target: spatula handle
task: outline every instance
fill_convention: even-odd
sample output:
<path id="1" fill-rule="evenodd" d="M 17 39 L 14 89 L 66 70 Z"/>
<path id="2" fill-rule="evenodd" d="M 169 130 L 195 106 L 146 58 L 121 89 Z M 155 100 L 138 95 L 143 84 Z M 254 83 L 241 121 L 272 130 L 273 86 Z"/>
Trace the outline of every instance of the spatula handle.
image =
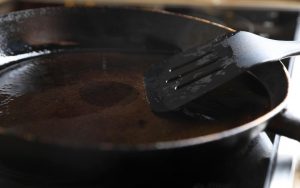
<path id="1" fill-rule="evenodd" d="M 239 31 L 233 36 L 227 39 L 228 44 L 232 47 L 234 54 L 237 59 L 237 61 L 241 67 L 248 68 L 254 65 L 268 62 L 277 61 L 291 56 L 300 55 L 300 41 L 286 41 L 276 40 L 265 38 L 255 34 L 243 31 Z"/>

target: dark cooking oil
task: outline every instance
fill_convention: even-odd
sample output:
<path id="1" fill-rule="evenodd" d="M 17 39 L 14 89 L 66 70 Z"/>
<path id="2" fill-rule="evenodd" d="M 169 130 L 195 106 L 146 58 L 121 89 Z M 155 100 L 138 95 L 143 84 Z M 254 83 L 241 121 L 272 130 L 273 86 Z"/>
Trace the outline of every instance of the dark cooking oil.
<path id="1" fill-rule="evenodd" d="M 167 54 L 134 53 L 94 51 L 59 52 L 24 60 L 2 71 L 0 75 L 0 118 L 1 126 L 18 134 L 29 135 L 46 142 L 78 144 L 121 143 L 146 143 L 196 137 L 230 129 L 255 119 L 270 109 L 270 102 L 267 92 L 257 80 L 248 74 L 244 74 L 202 97 L 190 103 L 176 112 L 165 114 L 156 114 L 152 112 L 146 99 L 143 80 L 145 71 L 154 63 L 161 63 Z"/>

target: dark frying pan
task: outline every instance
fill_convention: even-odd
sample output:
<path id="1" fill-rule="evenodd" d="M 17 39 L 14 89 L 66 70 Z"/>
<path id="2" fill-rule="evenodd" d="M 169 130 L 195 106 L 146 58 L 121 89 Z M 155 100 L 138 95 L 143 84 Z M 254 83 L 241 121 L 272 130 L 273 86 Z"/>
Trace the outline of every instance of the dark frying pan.
<path id="1" fill-rule="evenodd" d="M 229 153 L 245 145 L 267 127 L 268 121 L 278 114 L 276 118 L 267 128 L 273 127 L 289 136 L 299 139 L 298 128 L 297 123 L 287 124 L 291 122 L 282 112 L 286 104 L 289 83 L 287 71 L 280 62 L 264 65 L 245 74 L 201 99 L 193 102 L 174 114 L 153 114 L 147 104 L 143 86 L 143 72 L 153 63 L 161 63 L 164 58 L 199 44 L 203 44 L 219 35 L 233 30 L 206 20 L 164 12 L 143 10 L 111 8 L 48 8 L 17 12 L 0 17 L 0 36 L 1 63 L 0 92 L 1 96 L 0 157 L 2 162 L 19 168 L 34 169 L 39 172 L 52 169 L 55 173 L 92 171 L 109 172 L 129 164 L 130 168 L 141 164 L 150 167 L 154 164 L 158 166 L 176 162 L 188 163 L 190 157 L 204 162 L 207 157 L 217 156 L 221 161 L 219 154 Z M 226 98 L 226 100 L 214 100 L 218 98 Z"/>

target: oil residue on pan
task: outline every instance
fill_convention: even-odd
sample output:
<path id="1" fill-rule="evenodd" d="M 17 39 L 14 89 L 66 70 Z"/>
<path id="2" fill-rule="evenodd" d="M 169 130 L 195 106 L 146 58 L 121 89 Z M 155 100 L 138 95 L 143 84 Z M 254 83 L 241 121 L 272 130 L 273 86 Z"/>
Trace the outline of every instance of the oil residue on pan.
<path id="1" fill-rule="evenodd" d="M 32 135 L 45 142 L 58 143 L 92 144 L 107 143 L 138 144 L 189 138 L 217 132 L 237 126 L 255 118 L 269 110 L 269 99 L 267 93 L 257 80 L 248 74 L 243 75 L 201 98 L 189 104 L 181 111 L 165 115 L 154 114 L 149 107 L 145 96 L 143 80 L 144 71 L 153 63 L 160 63 L 167 55 L 161 54 L 106 52 L 93 50 L 95 51 L 88 51 L 64 52 L 49 54 L 25 60 L 3 70 L 0 75 L 0 97 L 1 101 L 0 112 L 1 126 L 20 134 Z"/>

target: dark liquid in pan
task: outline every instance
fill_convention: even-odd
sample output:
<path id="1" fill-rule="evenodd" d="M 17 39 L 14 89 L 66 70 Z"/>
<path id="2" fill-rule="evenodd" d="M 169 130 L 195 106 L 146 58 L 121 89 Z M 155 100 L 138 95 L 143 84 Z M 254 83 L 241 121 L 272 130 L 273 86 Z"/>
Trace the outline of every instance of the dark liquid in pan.
<path id="1" fill-rule="evenodd" d="M 102 51 L 81 51 L 79 52 L 66 52 L 46 55 L 23 61 L 1 72 L 0 77 L 0 97 L 1 101 L 0 112 L 0 118 L 1 126 L 17 133 L 35 137 L 46 142 L 78 144 L 121 143 L 133 144 L 138 143 L 147 143 L 161 141 L 168 141 L 205 135 L 229 129 L 250 121 L 270 110 L 270 103 L 267 93 L 257 80 L 248 74 L 243 75 L 188 105 L 182 111 L 174 113 L 157 115 L 152 112 L 147 103 L 145 95 L 143 80 L 143 73 L 151 64 L 160 62 L 167 56 L 161 54 L 100 52 Z"/>

